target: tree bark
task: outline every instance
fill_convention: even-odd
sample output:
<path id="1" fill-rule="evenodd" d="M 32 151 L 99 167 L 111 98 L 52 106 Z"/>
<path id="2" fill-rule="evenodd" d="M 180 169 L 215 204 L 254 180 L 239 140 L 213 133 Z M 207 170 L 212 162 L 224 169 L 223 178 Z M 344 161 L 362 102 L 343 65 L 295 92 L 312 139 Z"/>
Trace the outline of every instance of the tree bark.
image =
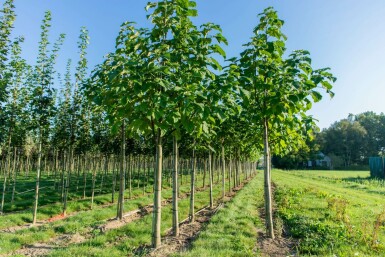
<path id="1" fill-rule="evenodd" d="M 121 134 L 122 132 L 121 152 L 121 158 L 120 171 L 119 190 L 118 205 L 117 216 L 119 220 L 122 220 L 123 216 L 124 206 L 124 200 L 125 180 L 125 140 L 126 142 L 125 135 L 125 125 L 124 120 L 122 124 L 122 129 Z"/>
<path id="2" fill-rule="evenodd" d="M 268 121 L 266 117 L 264 120 L 264 134 L 263 138 L 264 144 L 264 160 L 265 164 L 264 177 L 264 184 L 265 202 L 266 224 L 267 234 L 269 238 L 273 239 L 275 238 L 273 224 L 272 201 L 271 178 L 271 167 L 270 162 L 271 160 L 269 144 L 268 139 Z"/>
<path id="3" fill-rule="evenodd" d="M 189 218 L 190 223 L 194 222 L 195 220 L 195 183 L 196 165 L 195 147 L 195 143 L 194 141 L 194 146 L 192 158 L 193 158 L 192 163 L 191 183 L 190 201 Z"/>
<path id="4" fill-rule="evenodd" d="M 161 198 L 162 176 L 162 165 L 163 161 L 162 150 L 162 141 L 161 132 L 158 128 L 156 144 L 157 142 L 156 153 L 156 165 L 154 185 L 154 206 L 152 228 L 152 248 L 156 248 L 160 247 L 161 243 Z"/>
<path id="5" fill-rule="evenodd" d="M 222 200 L 224 200 L 225 196 L 225 153 L 223 143 L 221 147 L 222 153 L 221 152 L 222 156 L 222 183 Z"/>
<path id="6" fill-rule="evenodd" d="M 39 132 L 39 141 L 38 152 L 37 171 L 36 178 L 35 195 L 35 199 L 33 213 L 33 219 L 32 223 L 33 225 L 36 224 L 37 217 L 37 213 L 39 196 L 39 188 L 40 178 L 41 166 L 42 148 L 42 132 L 40 127 Z"/>
<path id="7" fill-rule="evenodd" d="M 173 189 L 172 202 L 173 206 L 172 210 L 173 214 L 172 222 L 173 226 L 173 235 L 175 236 L 179 236 L 179 229 L 178 208 L 178 144 L 176 136 L 174 136 L 173 139 L 173 172 L 172 176 L 173 180 Z"/>
<path id="8" fill-rule="evenodd" d="M 209 192 L 210 204 L 210 208 L 213 208 L 213 180 L 212 163 L 212 158 L 211 151 L 209 151 L 209 159 L 208 163 L 209 175 L 209 185 L 210 189 Z"/>

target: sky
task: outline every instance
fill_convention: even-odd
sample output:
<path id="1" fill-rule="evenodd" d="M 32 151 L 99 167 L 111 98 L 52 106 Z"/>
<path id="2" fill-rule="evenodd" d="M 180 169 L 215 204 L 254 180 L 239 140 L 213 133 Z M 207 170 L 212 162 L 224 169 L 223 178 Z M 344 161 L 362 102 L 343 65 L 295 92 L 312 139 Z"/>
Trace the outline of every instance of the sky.
<path id="1" fill-rule="evenodd" d="M 321 129 L 326 128 L 336 121 L 347 117 L 349 113 L 357 114 L 366 111 L 385 112 L 385 1 L 381 0 L 285 0 L 196 0 L 199 16 L 193 20 L 198 25 L 209 21 L 220 25 L 229 43 L 225 48 L 228 57 L 237 57 L 252 35 L 252 30 L 258 24 L 257 14 L 262 12 L 266 7 L 272 6 L 277 10 L 280 18 L 285 21 L 283 32 L 288 36 L 287 45 L 287 53 L 299 49 L 310 51 L 314 68 L 330 67 L 332 72 L 338 78 L 333 89 L 335 96 L 332 100 L 326 94 L 321 102 L 315 104 L 309 113 L 319 120 L 318 125 Z M 135 21 L 139 27 L 149 27 L 144 8 L 148 1 L 142 0 L 15 0 L 17 18 L 13 36 L 24 36 L 23 55 L 31 65 L 36 61 L 41 22 L 47 9 L 52 12 L 52 26 L 50 34 L 52 43 L 60 33 L 66 33 L 66 40 L 59 54 L 57 65 L 57 71 L 63 74 L 68 58 L 74 63 L 78 60 L 77 43 L 81 25 L 89 29 L 90 41 L 88 56 L 90 70 L 101 61 L 106 54 L 114 50 L 115 40 L 121 24 L 125 21 Z M 5 0 L 0 0 L 1 5 Z"/>

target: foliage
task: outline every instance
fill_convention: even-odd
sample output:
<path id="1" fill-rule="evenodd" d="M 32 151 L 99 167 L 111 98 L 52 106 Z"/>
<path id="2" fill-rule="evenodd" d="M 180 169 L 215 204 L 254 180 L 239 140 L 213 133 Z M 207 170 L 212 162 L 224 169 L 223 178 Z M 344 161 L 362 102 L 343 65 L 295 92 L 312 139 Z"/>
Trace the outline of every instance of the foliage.
<path id="1" fill-rule="evenodd" d="M 385 117 L 383 113 L 379 114 L 376 114 L 372 112 L 367 112 L 356 115 L 349 115 L 349 117 L 335 122 L 328 128 L 323 130 L 317 137 L 321 150 L 326 154 L 342 159 L 342 165 L 333 165 L 336 167 L 344 167 L 362 165 L 368 163 L 368 158 L 373 156 L 378 156 L 383 154 L 383 150 L 385 146 L 385 134 L 383 133 L 385 124 Z"/>

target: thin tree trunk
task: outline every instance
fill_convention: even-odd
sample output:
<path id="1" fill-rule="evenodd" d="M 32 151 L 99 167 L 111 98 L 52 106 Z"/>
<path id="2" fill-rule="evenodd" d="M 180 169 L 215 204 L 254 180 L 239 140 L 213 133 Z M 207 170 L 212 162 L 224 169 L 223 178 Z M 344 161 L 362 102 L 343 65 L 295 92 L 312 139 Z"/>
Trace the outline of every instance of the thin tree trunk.
<path id="1" fill-rule="evenodd" d="M 195 141 L 194 143 L 194 147 L 192 157 L 193 158 L 192 163 L 191 181 L 190 198 L 190 204 L 189 215 L 189 219 L 190 223 L 194 222 L 195 220 L 195 181 L 196 165 L 195 146 Z"/>
<path id="2" fill-rule="evenodd" d="M 39 139 L 38 154 L 37 169 L 36 180 L 35 195 L 35 199 L 33 213 L 33 219 L 32 223 L 33 225 L 36 224 L 37 217 L 37 213 L 39 196 L 39 190 L 40 178 L 41 166 L 42 148 L 42 132 L 40 127 L 39 132 Z"/>
<path id="3" fill-rule="evenodd" d="M 131 200 L 132 196 L 132 172 L 133 168 L 132 163 L 132 155 L 130 155 L 129 158 L 129 173 L 128 171 L 129 179 L 129 197 Z"/>
<path id="4" fill-rule="evenodd" d="M 160 247 L 161 243 L 161 199 L 162 177 L 162 143 L 161 132 L 159 128 L 156 143 L 157 143 L 156 154 L 156 169 L 154 179 L 155 177 L 154 184 L 154 209 L 153 213 L 152 234 L 152 248 L 156 248 Z"/>
<path id="5" fill-rule="evenodd" d="M 94 164 L 92 168 L 92 187 L 91 192 L 92 190 L 91 195 L 91 209 L 93 209 L 94 197 L 95 192 L 96 176 L 97 165 L 94 163 Z M 93 157 L 93 158 L 93 162 L 96 162 L 95 161 L 95 157 Z"/>
<path id="6" fill-rule="evenodd" d="M 275 239 L 273 225 L 272 200 L 271 181 L 270 173 L 271 175 L 270 156 L 270 150 L 268 140 L 268 122 L 266 118 L 264 120 L 264 135 L 263 139 L 264 143 L 264 160 L 265 164 L 264 179 L 264 186 L 265 200 L 266 224 L 267 234 L 271 239 Z"/>
<path id="7" fill-rule="evenodd" d="M 231 193 L 232 189 L 231 190 L 231 186 L 232 182 L 231 184 L 232 176 L 232 164 L 231 155 L 230 153 L 229 166 L 229 193 Z"/>
<path id="8" fill-rule="evenodd" d="M 123 219 L 124 204 L 124 200 L 125 180 L 125 140 L 126 142 L 125 135 L 125 122 L 123 121 L 121 130 L 122 135 L 121 150 L 121 155 L 120 174 L 120 178 L 119 183 L 120 181 L 119 188 L 118 206 L 117 215 L 118 219 L 121 220 Z"/>
<path id="9" fill-rule="evenodd" d="M 7 151 L 6 170 L 4 171 L 4 175 L 3 188 L 1 205 L 0 214 L 3 214 L 5 199 L 6 190 L 7 184 L 7 175 L 8 177 L 7 171 L 9 174 L 10 170 L 10 165 L 11 159 L 10 161 L 11 155 L 10 150 L 12 149 L 10 148 L 11 142 L 12 128 L 11 126 L 8 140 Z"/>
<path id="10" fill-rule="evenodd" d="M 173 228 L 173 235 L 175 236 L 179 236 L 179 229 L 178 208 L 178 144 L 176 136 L 174 136 L 173 139 L 173 171 L 172 175 L 173 181 L 173 186 L 172 193 L 173 191 L 172 199 L 173 209 L 172 207 L 173 216 L 172 220 Z"/>
<path id="11" fill-rule="evenodd" d="M 221 149 L 222 147 L 222 200 L 224 200 L 225 196 L 225 152 L 223 144 L 222 143 Z"/>
<path id="12" fill-rule="evenodd" d="M 205 186 L 205 184 L 207 169 L 207 163 L 205 158 L 204 157 L 203 164 L 204 162 L 203 177 L 203 181 L 202 188 L 206 187 Z"/>
<path id="13" fill-rule="evenodd" d="M 84 157 L 84 161 L 83 159 L 84 163 L 83 172 L 83 199 L 87 198 L 86 197 L 86 193 L 87 177 L 87 173 L 86 169 L 88 168 L 86 164 L 87 159 L 85 155 Z"/>
<path id="14" fill-rule="evenodd" d="M 11 201 L 11 205 L 13 205 L 15 192 L 16 187 L 17 171 L 16 165 L 17 161 L 17 149 L 15 146 L 14 148 L 13 160 L 12 175 L 13 185 Z"/>
<path id="15" fill-rule="evenodd" d="M 63 171 L 63 176 L 65 176 L 64 196 L 63 211 L 63 216 L 66 216 L 67 207 L 67 203 L 69 191 L 70 183 L 70 177 L 72 173 L 73 165 L 72 161 L 73 157 L 71 157 L 71 149 L 69 149 L 69 155 L 67 160 L 68 164 L 68 168 L 67 165 L 65 165 L 67 172 Z M 66 176 L 64 175 L 65 173 L 66 175 Z"/>
<path id="16" fill-rule="evenodd" d="M 111 158 L 113 159 L 112 166 L 112 188 L 111 203 L 114 203 L 115 199 L 115 192 L 116 188 L 117 176 L 115 166 L 116 159 L 115 157 Z"/>
<path id="17" fill-rule="evenodd" d="M 210 208 L 213 208 L 213 179 L 212 164 L 212 160 L 211 151 L 209 151 L 209 159 L 208 163 L 209 175 L 209 184 L 210 188 L 209 192 L 210 204 Z"/>

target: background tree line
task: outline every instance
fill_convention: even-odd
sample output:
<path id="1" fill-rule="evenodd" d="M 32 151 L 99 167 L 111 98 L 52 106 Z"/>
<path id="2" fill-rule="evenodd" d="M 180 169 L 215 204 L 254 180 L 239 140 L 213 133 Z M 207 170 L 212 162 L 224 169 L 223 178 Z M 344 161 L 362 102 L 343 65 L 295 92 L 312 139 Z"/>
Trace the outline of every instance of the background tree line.
<path id="1" fill-rule="evenodd" d="M 304 147 L 298 151 L 294 152 L 282 157 L 274 156 L 274 165 L 281 168 L 307 168 L 308 161 L 318 159 L 321 152 L 331 158 L 332 168 L 346 168 L 353 169 L 368 168 L 369 157 L 385 156 L 385 117 L 384 113 L 377 114 L 373 112 L 369 111 L 357 115 L 349 114 L 347 118 L 334 122 L 330 127 L 314 133 L 315 141 L 308 141 Z"/>

